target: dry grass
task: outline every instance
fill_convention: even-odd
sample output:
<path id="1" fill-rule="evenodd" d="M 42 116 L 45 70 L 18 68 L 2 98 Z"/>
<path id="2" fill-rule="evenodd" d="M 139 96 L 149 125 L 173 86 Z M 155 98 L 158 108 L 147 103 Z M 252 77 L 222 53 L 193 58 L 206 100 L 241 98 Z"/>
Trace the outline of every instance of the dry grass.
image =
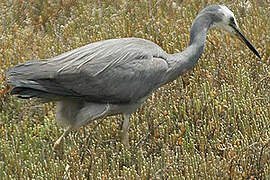
<path id="1" fill-rule="evenodd" d="M 48 58 L 91 42 L 112 38 L 135 36 L 152 40 L 171 53 L 180 52 L 188 45 L 190 25 L 199 10 L 210 4 L 215 4 L 222 1 L 155 1 L 87 1 L 13 0 L 15 1 L 0 1 L 0 87 L 1 91 L 0 112 L 0 179 L 111 179 L 258 179 L 270 179 L 270 121 L 270 57 L 270 8 L 269 1 L 251 0 L 248 4 L 241 1 L 230 1 L 226 3 L 234 12 L 243 31 L 255 45 L 263 57 L 260 61 L 239 41 L 225 33 L 217 30 L 211 30 L 208 37 L 205 53 L 192 71 L 156 91 L 133 116 L 130 130 L 131 148 L 126 150 L 119 142 L 119 132 L 123 120 L 119 116 L 107 118 L 102 121 L 97 121 L 71 134 L 66 138 L 63 153 L 60 157 L 53 152 L 52 145 L 63 131 L 54 123 L 54 107 L 52 103 L 41 105 L 36 101 L 25 101 L 8 95 L 8 89 L 4 84 L 3 74 L 9 67 L 28 60 Z"/>

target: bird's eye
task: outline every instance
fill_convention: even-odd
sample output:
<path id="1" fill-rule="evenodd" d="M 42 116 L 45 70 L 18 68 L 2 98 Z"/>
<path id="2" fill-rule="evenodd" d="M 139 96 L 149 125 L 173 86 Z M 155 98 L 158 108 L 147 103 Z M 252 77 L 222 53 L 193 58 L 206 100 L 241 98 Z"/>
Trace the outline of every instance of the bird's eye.
<path id="1" fill-rule="evenodd" d="M 235 21 L 233 17 L 230 17 L 230 22 L 234 24 L 235 24 Z"/>

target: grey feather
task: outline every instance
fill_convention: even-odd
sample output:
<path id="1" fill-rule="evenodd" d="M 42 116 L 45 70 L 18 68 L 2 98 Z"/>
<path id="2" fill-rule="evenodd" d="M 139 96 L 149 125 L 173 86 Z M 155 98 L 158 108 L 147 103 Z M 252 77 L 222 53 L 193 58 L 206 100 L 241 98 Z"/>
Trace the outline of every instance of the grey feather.
<path id="1" fill-rule="evenodd" d="M 169 56 L 157 45 L 149 41 L 137 38 L 125 38 L 121 39 L 115 39 L 102 41 L 90 44 L 47 60 L 29 62 L 15 67 L 6 73 L 9 78 L 12 85 L 15 86 L 13 93 L 18 93 L 17 89 L 23 87 L 28 88 L 27 93 L 31 89 L 35 90 L 29 97 L 37 96 L 41 97 L 40 92 L 57 96 L 84 98 L 90 101 L 97 102 L 125 103 L 137 100 L 146 96 L 159 86 L 164 75 L 168 68 L 167 60 Z M 26 99 L 25 93 L 23 93 Z"/>

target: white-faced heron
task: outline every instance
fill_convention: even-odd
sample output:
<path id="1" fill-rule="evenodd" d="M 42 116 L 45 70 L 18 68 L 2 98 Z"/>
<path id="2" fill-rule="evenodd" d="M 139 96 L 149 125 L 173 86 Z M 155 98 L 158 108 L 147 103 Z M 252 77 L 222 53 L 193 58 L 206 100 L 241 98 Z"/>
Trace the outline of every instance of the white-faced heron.
<path id="1" fill-rule="evenodd" d="M 57 148 L 65 136 L 72 130 L 77 129 L 87 124 L 96 119 L 118 114 L 123 114 L 123 134 L 121 140 L 124 145 L 128 146 L 129 138 L 128 140 L 129 117 L 147 98 L 154 90 L 167 83 L 172 81 L 193 67 L 197 62 L 204 50 L 205 43 L 208 30 L 214 27 L 224 29 L 240 38 L 256 56 L 261 57 L 256 49 L 240 30 L 233 13 L 226 6 L 216 5 L 211 5 L 202 10 L 197 16 L 193 22 L 190 33 L 190 42 L 187 48 L 183 52 L 174 54 L 169 54 L 156 44 L 148 40 L 137 38 L 125 38 L 105 40 L 89 44 L 49 59 L 38 61 L 31 61 L 16 66 L 8 70 L 5 74 L 8 83 L 13 86 L 11 94 L 15 94 L 22 98 L 30 98 L 35 97 L 43 99 L 47 101 L 56 101 L 56 115 L 55 119 L 66 126 L 64 133 L 56 142 L 54 147 Z"/>

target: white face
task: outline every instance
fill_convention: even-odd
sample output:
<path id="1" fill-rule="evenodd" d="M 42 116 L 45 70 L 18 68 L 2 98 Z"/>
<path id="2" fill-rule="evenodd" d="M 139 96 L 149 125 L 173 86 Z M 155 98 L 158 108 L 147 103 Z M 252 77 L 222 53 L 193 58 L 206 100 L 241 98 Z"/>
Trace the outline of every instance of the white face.
<path id="1" fill-rule="evenodd" d="M 234 15 L 228 8 L 224 6 L 220 6 L 220 9 L 217 10 L 219 11 L 215 13 L 216 17 L 214 18 L 218 19 L 213 25 L 213 27 L 217 27 L 225 30 L 236 35 L 239 39 L 243 41 L 249 48 L 257 57 L 261 58 L 261 57 L 256 49 L 253 45 L 244 35 L 239 28 Z"/>
<path id="2" fill-rule="evenodd" d="M 232 11 L 230 10 L 225 6 L 219 6 L 222 8 L 219 10 L 222 15 L 222 21 L 219 22 L 215 24 L 215 26 L 225 30 L 231 33 L 234 33 L 234 29 L 229 25 L 231 21 L 230 18 L 233 18 L 237 28 L 238 26 L 238 25 L 236 21 L 236 19 Z"/>

